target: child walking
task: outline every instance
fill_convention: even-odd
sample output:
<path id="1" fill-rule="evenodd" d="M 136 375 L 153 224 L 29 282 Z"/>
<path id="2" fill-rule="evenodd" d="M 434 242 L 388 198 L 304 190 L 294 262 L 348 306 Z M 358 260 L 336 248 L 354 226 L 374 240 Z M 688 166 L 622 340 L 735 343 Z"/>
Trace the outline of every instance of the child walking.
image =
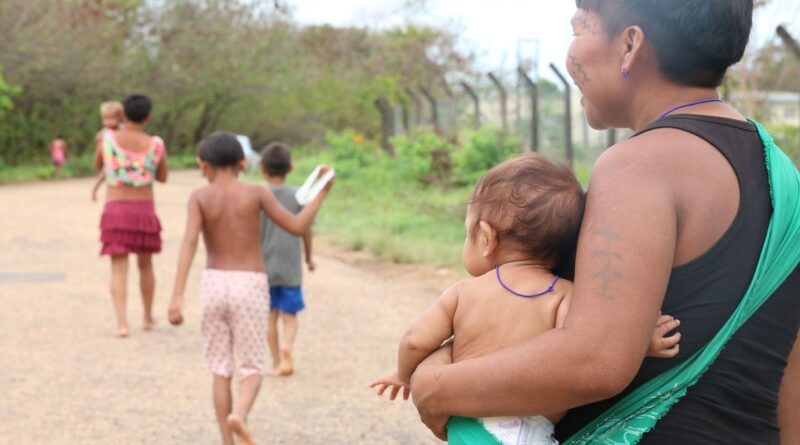
<path id="1" fill-rule="evenodd" d="M 60 179 L 62 174 L 61 171 L 66 162 L 67 146 L 62 134 L 58 134 L 56 138 L 52 140 L 49 146 L 51 161 L 55 168 L 55 178 Z"/>
<path id="2" fill-rule="evenodd" d="M 583 213 L 584 195 L 580 185 L 568 168 L 553 163 L 543 156 L 531 154 L 507 161 L 490 170 L 480 181 L 470 198 L 465 224 L 466 236 L 462 256 L 465 268 L 472 277 L 457 283 L 444 291 L 435 304 L 409 327 L 399 346 L 397 373 L 371 382 L 371 387 L 377 387 L 379 396 L 391 387 L 390 399 L 394 400 L 402 389 L 404 400 L 409 397 L 411 376 L 418 365 L 452 336 L 452 360 L 457 362 L 485 355 L 524 342 L 545 331 L 562 327 L 570 304 L 573 283 L 554 275 L 551 271 L 575 242 Z M 474 419 L 452 418 L 448 425 L 448 438 L 452 444 L 479 444 L 553 445 L 558 443 L 553 437 L 554 425 L 565 413 L 547 413 L 541 416 Z M 664 336 L 678 326 L 677 320 L 664 316 L 655 331 L 649 355 L 672 358 L 678 351 L 679 334 Z"/>
<path id="3" fill-rule="evenodd" d="M 153 183 L 166 182 L 168 174 L 168 157 L 165 145 L 161 138 L 148 134 L 145 130 L 150 120 L 153 103 L 146 95 L 130 94 L 123 102 L 125 125 L 118 130 L 104 129 L 95 153 L 95 167 L 103 172 L 107 186 L 106 201 L 100 223 L 102 248 L 101 255 L 111 257 L 111 293 L 117 320 L 117 335 L 122 338 L 129 336 L 126 313 L 128 262 L 129 254 L 135 254 L 140 275 L 139 281 L 143 306 L 143 331 L 153 330 L 155 322 L 152 313 L 156 283 L 152 256 L 162 250 L 161 225 L 155 210 Z"/>
<path id="4" fill-rule="evenodd" d="M 101 103 L 100 110 L 103 128 L 95 136 L 96 145 L 102 145 L 103 134 L 105 130 L 118 130 L 122 124 L 124 111 L 122 103 L 117 101 L 110 101 Z M 97 202 L 97 194 L 100 188 L 106 179 L 105 173 L 101 171 L 92 190 L 92 201 Z"/>
<path id="5" fill-rule="evenodd" d="M 273 362 L 273 375 L 288 376 L 294 373 L 292 352 L 298 329 L 299 322 L 297 314 L 305 307 L 302 290 L 302 259 L 300 238 L 289 233 L 279 227 L 262 213 L 261 236 L 261 247 L 265 270 L 269 280 L 270 310 L 267 338 Z M 268 145 L 262 151 L 261 164 L 263 174 L 277 200 L 288 210 L 294 214 L 303 210 L 295 198 L 296 188 L 285 184 L 287 175 L 292 171 L 291 154 L 283 144 L 275 142 Z M 309 270 L 313 272 L 316 266 L 312 258 L 312 235 L 310 227 L 302 236 L 306 264 Z M 279 340 L 278 326 L 279 318 L 283 324 L 282 347 Z"/>
<path id="6" fill-rule="evenodd" d="M 213 399 L 217 418 L 224 445 L 233 445 L 233 433 L 246 445 L 255 443 L 246 424 L 247 418 L 260 388 L 266 355 L 265 333 L 269 311 L 267 300 L 268 288 L 259 241 L 260 215 L 262 211 L 279 226 L 296 236 L 305 233 L 328 193 L 330 185 L 296 216 L 281 206 L 269 189 L 240 182 L 237 177 L 246 164 L 242 147 L 232 134 L 215 133 L 201 143 L 198 153 L 200 167 L 209 184 L 194 191 L 189 199 L 187 224 L 181 249 L 172 301 L 169 310 L 169 321 L 175 325 L 181 324 L 185 285 L 201 232 L 207 249 L 207 260 L 200 287 L 201 327 L 204 366 L 213 373 Z M 234 409 L 231 391 L 231 378 L 235 374 L 240 384 L 239 396 Z"/>

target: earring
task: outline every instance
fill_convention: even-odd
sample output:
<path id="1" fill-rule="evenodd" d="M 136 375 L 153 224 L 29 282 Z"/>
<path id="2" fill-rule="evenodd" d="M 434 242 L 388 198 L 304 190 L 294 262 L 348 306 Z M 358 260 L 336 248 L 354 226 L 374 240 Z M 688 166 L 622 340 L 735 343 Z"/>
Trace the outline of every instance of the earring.
<path id="1" fill-rule="evenodd" d="M 628 71 L 623 67 L 621 70 L 621 73 L 624 78 L 628 78 L 632 72 Z"/>

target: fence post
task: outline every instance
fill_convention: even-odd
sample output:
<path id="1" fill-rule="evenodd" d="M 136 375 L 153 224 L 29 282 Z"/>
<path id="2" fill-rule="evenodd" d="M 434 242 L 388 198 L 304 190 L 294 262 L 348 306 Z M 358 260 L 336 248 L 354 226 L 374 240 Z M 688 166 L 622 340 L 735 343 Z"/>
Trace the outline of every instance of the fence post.
<path id="1" fill-rule="evenodd" d="M 415 127 L 421 125 L 422 125 L 422 111 L 421 104 L 419 98 L 413 90 L 409 88 L 405 88 L 404 90 L 406 94 L 411 100 L 413 104 L 414 123 Z"/>
<path id="2" fill-rule="evenodd" d="M 508 99 L 506 90 L 500 81 L 493 73 L 489 72 L 488 76 L 498 90 L 500 94 L 501 104 L 500 102 L 501 110 L 501 118 L 503 134 L 508 136 L 509 128 L 508 124 L 507 107 L 507 99 Z"/>
<path id="3" fill-rule="evenodd" d="M 566 154 L 568 166 L 569 165 L 571 169 L 574 165 L 574 160 L 572 136 L 572 123 L 571 100 L 571 89 L 567 80 L 552 62 L 549 66 L 563 84 L 565 90 L 564 94 L 565 100 L 565 118 L 564 118 Z"/>
<path id="4" fill-rule="evenodd" d="M 399 91 L 396 95 L 396 97 L 402 108 L 402 122 L 405 134 L 407 137 L 411 137 L 411 125 L 408 98 L 403 96 Z"/>
<path id="5" fill-rule="evenodd" d="M 465 81 L 461 81 L 461 85 L 472 100 L 474 109 L 473 126 L 474 129 L 479 129 L 481 125 L 481 120 L 480 101 L 479 97 L 473 88 Z"/>
<path id="6" fill-rule="evenodd" d="M 394 148 L 390 142 L 390 138 L 393 134 L 394 119 L 393 118 L 392 108 L 388 102 L 384 97 L 380 97 L 373 102 L 381 115 L 381 146 L 390 155 L 394 156 L 395 152 Z"/>
<path id="7" fill-rule="evenodd" d="M 433 96 L 426 88 L 420 86 L 420 90 L 427 99 L 431 107 L 432 116 L 431 117 L 432 123 L 437 134 L 442 134 L 439 122 L 439 113 L 437 100 Z"/>
<path id="8" fill-rule="evenodd" d="M 607 130 L 607 148 L 609 148 L 616 144 L 617 138 L 617 131 L 615 128 L 611 128 Z"/>
<path id="9" fill-rule="evenodd" d="M 454 137 L 458 134 L 455 109 L 456 109 L 454 102 L 454 94 L 447 81 L 446 78 L 442 77 L 441 82 L 442 88 L 447 98 L 444 104 L 442 112 L 442 125 L 443 129 L 450 137 Z"/>
<path id="10" fill-rule="evenodd" d="M 518 73 L 524 81 L 527 87 L 531 102 L 531 124 L 530 122 L 531 140 L 530 151 L 538 152 L 539 146 L 539 129 L 538 106 L 538 85 L 533 81 L 521 65 L 518 69 Z"/>

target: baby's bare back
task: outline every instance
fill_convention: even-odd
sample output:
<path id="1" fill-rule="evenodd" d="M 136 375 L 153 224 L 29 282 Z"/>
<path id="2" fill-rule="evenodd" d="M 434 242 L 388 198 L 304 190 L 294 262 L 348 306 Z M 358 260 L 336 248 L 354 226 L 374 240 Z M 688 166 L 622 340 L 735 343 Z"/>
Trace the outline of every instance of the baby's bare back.
<path id="1" fill-rule="evenodd" d="M 222 184 L 212 183 L 198 191 L 197 195 L 202 217 L 202 230 L 207 252 L 207 268 L 224 270 L 263 272 L 263 261 L 260 249 L 260 214 L 261 210 L 259 190 L 258 186 L 245 184 L 235 180 Z"/>
<path id="2" fill-rule="evenodd" d="M 527 341 L 539 334 L 556 327 L 559 308 L 571 295 L 572 285 L 570 281 L 559 280 L 552 292 L 538 297 L 528 298 L 516 296 L 501 286 L 493 270 L 482 276 L 466 280 L 459 285 L 458 301 L 453 323 L 454 334 L 453 357 L 456 362 L 489 354 Z M 503 267 L 503 280 L 517 292 L 525 294 L 534 294 L 547 289 L 556 277 L 544 271 L 507 270 Z"/>

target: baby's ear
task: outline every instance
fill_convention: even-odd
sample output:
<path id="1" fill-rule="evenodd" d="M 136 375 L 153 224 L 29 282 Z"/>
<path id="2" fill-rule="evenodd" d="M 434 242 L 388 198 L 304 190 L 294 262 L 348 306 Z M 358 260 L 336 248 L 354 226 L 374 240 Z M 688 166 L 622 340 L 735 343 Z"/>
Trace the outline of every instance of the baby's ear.
<path id="1" fill-rule="evenodd" d="M 485 221 L 480 221 L 479 226 L 479 234 L 480 246 L 482 250 L 482 255 L 485 257 L 491 257 L 496 251 L 498 243 L 498 239 L 497 232 L 492 225 Z"/>

